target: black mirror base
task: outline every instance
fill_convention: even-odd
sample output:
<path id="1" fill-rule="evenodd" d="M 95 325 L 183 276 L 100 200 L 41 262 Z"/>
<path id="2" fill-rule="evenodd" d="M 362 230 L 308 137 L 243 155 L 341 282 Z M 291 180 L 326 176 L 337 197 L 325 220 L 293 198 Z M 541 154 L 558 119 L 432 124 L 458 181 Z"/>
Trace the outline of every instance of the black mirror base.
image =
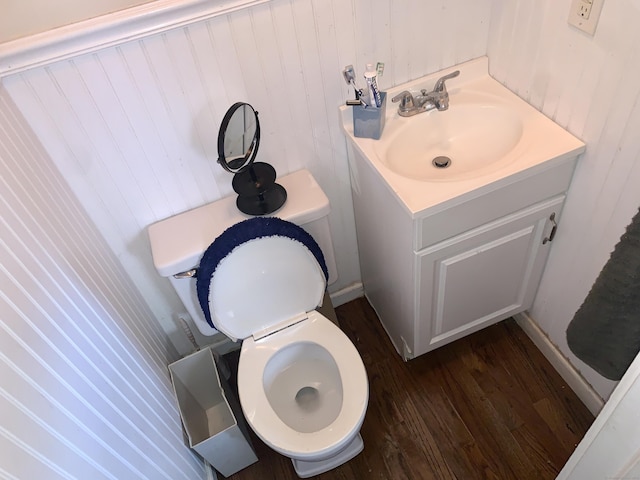
<path id="1" fill-rule="evenodd" d="M 287 191 L 280 185 L 274 182 L 269 189 L 258 195 L 238 195 L 236 202 L 237 208 L 242 212 L 246 214 L 255 216 L 271 214 L 281 208 L 284 204 L 287 198 Z"/>
<path id="2" fill-rule="evenodd" d="M 245 169 L 235 174 L 232 181 L 232 186 L 235 192 L 241 196 L 253 196 L 261 194 L 266 191 L 271 189 L 275 183 L 276 177 L 276 171 L 271 165 L 263 162 L 255 162 Z"/>

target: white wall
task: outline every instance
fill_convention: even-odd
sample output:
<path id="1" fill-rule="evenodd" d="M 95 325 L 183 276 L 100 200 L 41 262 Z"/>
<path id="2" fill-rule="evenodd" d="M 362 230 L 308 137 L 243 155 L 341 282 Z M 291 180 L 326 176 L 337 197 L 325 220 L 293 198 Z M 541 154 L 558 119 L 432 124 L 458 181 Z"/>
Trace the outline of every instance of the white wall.
<path id="1" fill-rule="evenodd" d="M 0 17 L 0 43 L 40 33 L 52 29 L 149 2 L 153 0 L 94 0 L 90 1 L 68 0 L 57 0 L 53 2 L 49 0 L 23 0 L 19 1 L 4 1 L 1 6 L 2 10 Z"/>
<path id="2" fill-rule="evenodd" d="M 520 0 L 509 2 L 494 2 L 488 51 L 491 75 L 587 143 L 587 150 L 580 160 L 545 273 L 530 315 L 605 400 L 615 385 L 601 376 L 575 357 L 568 348 L 565 335 L 566 329 L 621 235 L 640 205 L 640 32 L 640 0 L 605 1 L 597 31 L 593 38 L 566 24 L 571 0 L 544 0 L 536 2 Z"/>
<path id="3" fill-rule="evenodd" d="M 192 480 L 205 477 L 203 465 L 184 444 L 179 417 L 174 401 L 166 367 L 177 355 L 117 259 L 85 213 L 3 87 L 0 84 L 0 215 L 2 220 L 0 286 L 0 477 L 15 479 L 141 479 Z"/>
<path id="4" fill-rule="evenodd" d="M 332 211 L 330 219 L 339 268 L 339 280 L 332 290 L 341 290 L 360 280 L 345 142 L 338 125 L 337 107 L 351 95 L 340 74 L 346 64 L 354 64 L 360 76 L 366 62 L 385 61 L 386 69 L 380 83 L 383 88 L 483 55 L 487 48 L 491 0 L 469 2 L 462 0 L 275 0 L 241 11 L 4 78 L 7 89 L 82 204 L 145 297 L 151 309 L 182 352 L 188 348 L 174 317 L 184 309 L 166 280 L 159 278 L 152 266 L 145 228 L 151 223 L 233 193 L 230 176 L 217 165 L 216 141 L 219 124 L 227 108 L 235 101 L 248 101 L 261 113 L 262 141 L 258 158 L 273 164 L 281 176 L 304 167 L 310 169 L 330 198 Z"/>

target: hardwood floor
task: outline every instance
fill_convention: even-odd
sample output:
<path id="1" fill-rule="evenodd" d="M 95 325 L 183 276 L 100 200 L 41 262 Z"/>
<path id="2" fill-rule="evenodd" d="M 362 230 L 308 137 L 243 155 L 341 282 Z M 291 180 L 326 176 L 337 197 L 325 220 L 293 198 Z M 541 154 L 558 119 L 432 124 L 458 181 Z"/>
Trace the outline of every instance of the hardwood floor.
<path id="1" fill-rule="evenodd" d="M 367 370 L 370 384 L 370 402 L 361 432 L 365 445 L 364 451 L 345 465 L 314 478 L 323 480 L 404 479 L 500 479 L 535 480 L 554 479 L 592 422 L 594 418 L 512 319 L 505 321 L 406 363 L 397 354 L 368 302 L 362 297 L 336 309 L 341 326 L 360 352 Z M 272 451 L 254 436 L 253 441 L 260 461 L 229 478 L 236 480 L 297 479 L 290 460 Z"/>

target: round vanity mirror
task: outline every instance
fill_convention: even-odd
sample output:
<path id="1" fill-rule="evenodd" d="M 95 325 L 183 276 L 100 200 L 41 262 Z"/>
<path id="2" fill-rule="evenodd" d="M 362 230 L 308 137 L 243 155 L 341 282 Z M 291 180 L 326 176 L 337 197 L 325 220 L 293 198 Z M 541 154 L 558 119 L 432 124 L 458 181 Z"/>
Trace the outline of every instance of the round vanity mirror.
<path id="1" fill-rule="evenodd" d="M 223 118 L 218 137 L 218 162 L 227 171 L 234 174 L 232 185 L 238 196 L 236 203 L 239 210 L 250 215 L 263 215 L 272 213 L 281 207 L 287 199 L 286 190 L 280 185 L 275 183 L 276 175 L 275 169 L 269 164 L 255 161 L 260 140 L 260 125 L 257 113 L 250 104 L 239 102 L 231 106 Z"/>
<path id="2" fill-rule="evenodd" d="M 218 138 L 218 161 L 225 170 L 232 173 L 238 173 L 253 163 L 256 155 L 260 137 L 260 127 L 257 114 L 250 104 L 239 102 L 232 105 L 223 118 Z"/>

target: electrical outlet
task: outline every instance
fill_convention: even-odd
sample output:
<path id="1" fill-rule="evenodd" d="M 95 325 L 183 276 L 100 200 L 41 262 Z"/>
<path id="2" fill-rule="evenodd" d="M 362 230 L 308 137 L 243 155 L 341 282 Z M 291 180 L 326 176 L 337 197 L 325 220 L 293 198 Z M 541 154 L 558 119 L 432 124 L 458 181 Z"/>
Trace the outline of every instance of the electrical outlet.
<path id="1" fill-rule="evenodd" d="M 588 20 L 591 12 L 592 3 L 584 0 L 581 0 L 580 3 L 578 10 L 578 15 L 583 18 L 583 19 Z"/>
<path id="2" fill-rule="evenodd" d="M 585 32 L 590 35 L 594 35 L 604 0 L 573 0 L 569 12 L 568 23 Z"/>

